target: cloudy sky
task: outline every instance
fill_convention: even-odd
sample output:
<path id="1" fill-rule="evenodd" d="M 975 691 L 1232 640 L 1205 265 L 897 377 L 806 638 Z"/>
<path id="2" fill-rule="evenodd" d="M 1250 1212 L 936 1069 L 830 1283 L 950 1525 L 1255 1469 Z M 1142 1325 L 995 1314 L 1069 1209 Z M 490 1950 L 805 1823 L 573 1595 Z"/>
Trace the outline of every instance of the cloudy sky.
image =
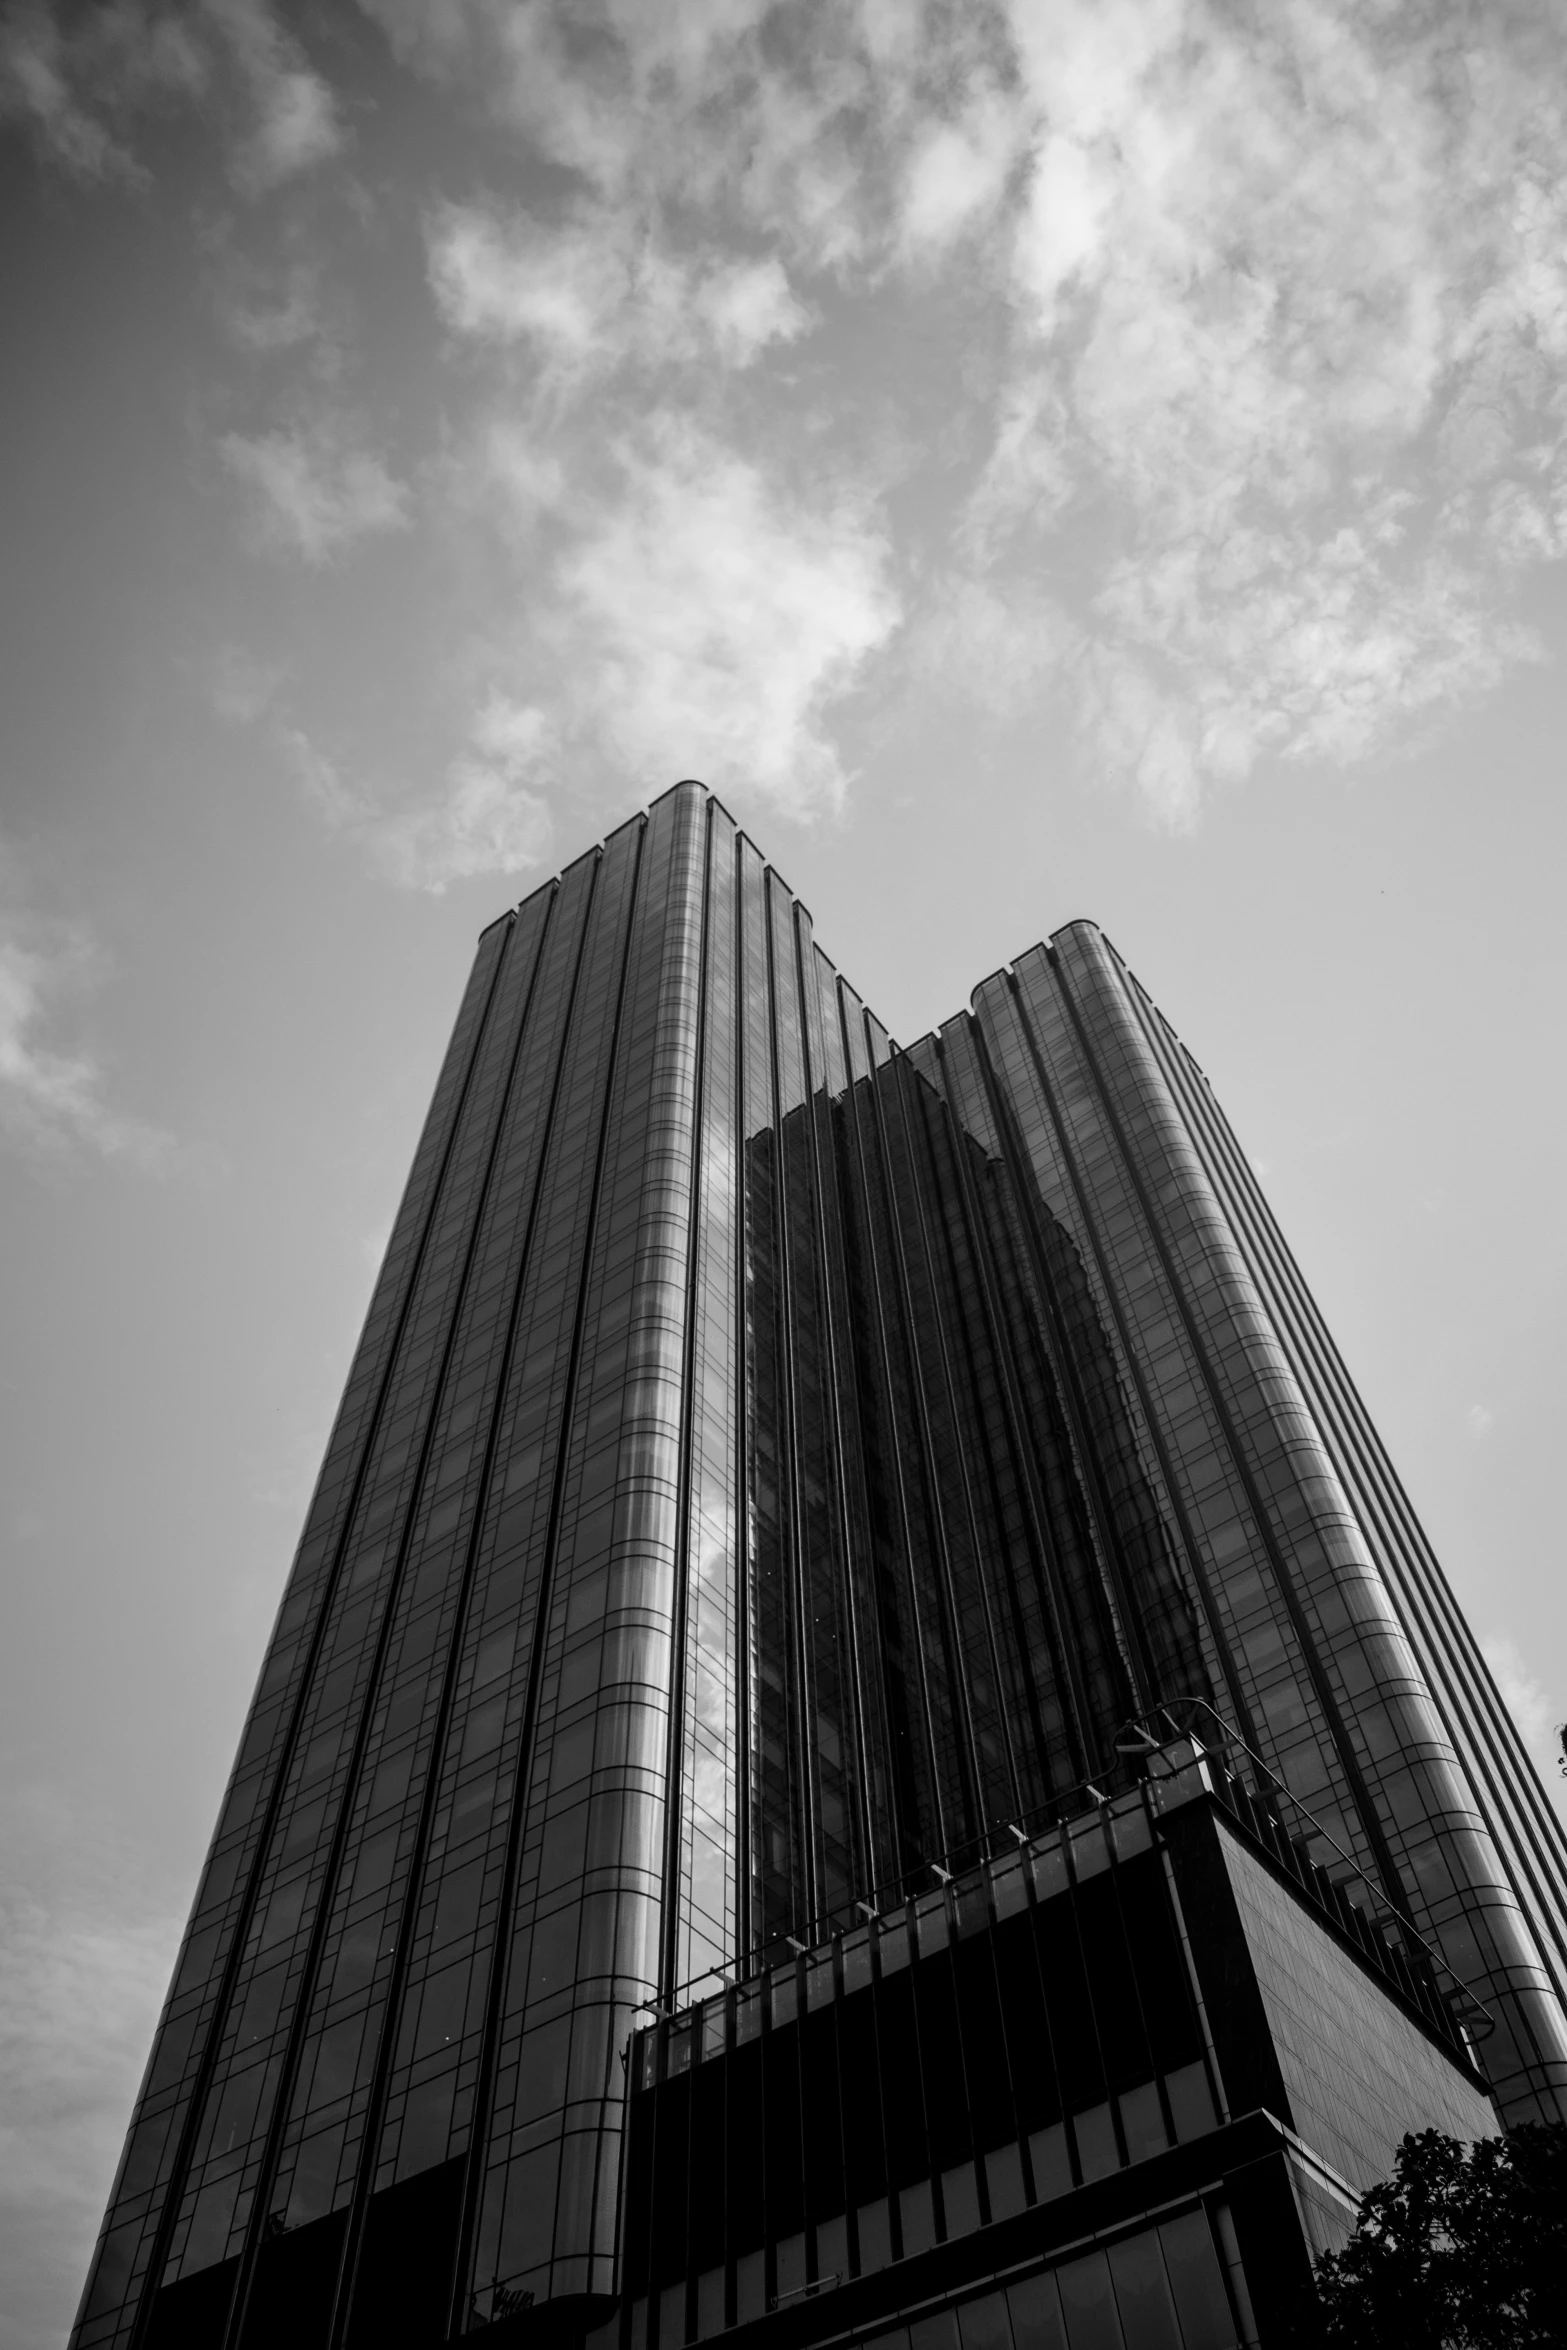
<path id="1" fill-rule="evenodd" d="M 1549 0 L 793 0 L 343 0 L 290 14 L 266 0 L 0 0 L 0 1217 L 0 2078 L 0 2350 L 62 2339 L 223 1775 L 475 934 L 497 911 L 681 774 L 710 781 L 807 900 L 825 946 L 906 1040 L 954 1009 L 996 964 L 1075 915 L 1100 919 L 1200 1057 L 1248 1144 L 1539 1756 L 1567 1699 L 1560 1504 L 1564 969 L 1562 740 L 1567 728 L 1567 22 Z"/>

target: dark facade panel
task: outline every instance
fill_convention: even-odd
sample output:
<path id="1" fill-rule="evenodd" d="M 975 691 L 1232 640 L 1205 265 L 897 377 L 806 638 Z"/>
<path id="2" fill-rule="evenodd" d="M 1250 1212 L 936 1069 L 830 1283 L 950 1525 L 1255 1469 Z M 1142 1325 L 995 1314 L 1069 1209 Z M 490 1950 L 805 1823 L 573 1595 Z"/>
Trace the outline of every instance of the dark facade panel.
<path id="1" fill-rule="evenodd" d="M 841 2290 L 868 2304 L 908 2295 L 922 2259 L 953 2278 L 981 2244 L 1064 2242 L 1086 2226 L 1082 2200 L 1114 2181 L 1122 2212 L 1158 2209 L 1175 2154 L 1224 2179 L 1238 2116 L 1266 2114 L 1293 2135 L 1296 2188 L 1318 2197 L 1341 2239 L 1360 2193 L 1388 2170 L 1403 2130 L 1437 2127 L 1468 2138 L 1496 2128 L 1474 2052 L 1429 1965 L 1417 1973 L 1348 1905 L 1218 1760 L 1174 1744 L 1139 1790 L 1088 1809 L 852 1929 L 641 2031 L 630 2052 L 620 2310 L 602 2338 L 635 2350 L 670 2350 L 819 2301 L 822 2333 L 842 2330 Z"/>

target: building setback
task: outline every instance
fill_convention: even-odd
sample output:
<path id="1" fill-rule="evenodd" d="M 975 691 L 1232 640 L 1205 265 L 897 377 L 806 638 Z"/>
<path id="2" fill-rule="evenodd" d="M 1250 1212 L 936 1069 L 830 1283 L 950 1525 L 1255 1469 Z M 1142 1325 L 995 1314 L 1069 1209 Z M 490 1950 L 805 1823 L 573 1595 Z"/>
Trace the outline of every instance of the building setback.
<path id="1" fill-rule="evenodd" d="M 911 2350 L 1209 2350 L 1275 2336 L 1311 2251 L 1335 2240 L 1407 2127 L 1479 2131 L 1567 2109 L 1567 1846 L 1461 1615 L 1270 1212 L 1201 1072 L 1095 925 L 1075 922 L 978 987 L 970 1011 L 901 1051 L 816 946 L 809 917 L 715 800 L 683 783 L 483 933 L 261 1673 L 72 2337 L 79 2350 L 332 2350 L 457 2338 L 662 2350 L 742 2325 L 770 2344 L 876 2341 Z"/>

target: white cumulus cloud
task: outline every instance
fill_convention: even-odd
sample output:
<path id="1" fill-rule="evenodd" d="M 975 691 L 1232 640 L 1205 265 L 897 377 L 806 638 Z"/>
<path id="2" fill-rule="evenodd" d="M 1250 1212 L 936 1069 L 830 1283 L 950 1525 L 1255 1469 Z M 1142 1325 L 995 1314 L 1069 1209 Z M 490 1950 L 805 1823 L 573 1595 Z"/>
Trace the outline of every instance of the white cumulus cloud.
<path id="1" fill-rule="evenodd" d="M 297 554 L 314 565 L 328 561 L 358 539 L 401 527 L 408 518 L 407 492 L 376 453 L 356 447 L 328 429 L 279 428 L 251 435 L 230 432 L 218 441 L 218 455 L 228 471 L 247 493 L 252 526 L 261 544 L 276 551 Z"/>
<path id="2" fill-rule="evenodd" d="M 845 788 L 845 769 L 828 725 L 828 714 L 894 632 L 900 613 L 884 539 L 873 520 L 846 498 L 790 499 L 758 464 L 693 429 L 665 425 L 625 440 L 589 514 L 572 529 L 535 615 L 536 645 L 565 708 L 565 725 L 576 742 L 608 750 L 622 770 L 651 782 L 675 765 L 723 788 L 741 780 L 797 813 L 835 806 Z"/>
<path id="3" fill-rule="evenodd" d="M 83 927 L 42 917 L 24 902 L 14 864 L 0 850 L 0 1128 L 15 1141 L 48 1154 L 76 1149 L 155 1172 L 169 1165 L 175 1152 L 171 1136 L 114 1105 L 100 1060 L 84 1042 L 69 1036 L 69 1008 L 93 985 L 99 959 Z"/>
<path id="4" fill-rule="evenodd" d="M 430 280 L 440 309 L 450 325 L 463 334 L 506 342 L 528 339 L 559 360 L 582 360 L 600 346 L 612 315 L 627 301 L 630 273 L 613 237 L 576 223 L 551 231 L 523 217 L 507 223 L 480 206 L 447 206 L 430 224 Z"/>
<path id="5" fill-rule="evenodd" d="M 556 376 L 641 378 L 646 414 L 690 418 L 735 442 L 719 385 L 674 393 L 652 373 L 693 355 L 744 372 L 745 456 L 787 497 L 788 466 L 761 457 L 768 426 L 809 430 L 845 462 L 868 407 L 888 415 L 907 477 L 939 495 L 908 502 L 898 535 L 917 581 L 910 618 L 992 615 L 1023 717 L 1039 694 L 1066 695 L 1089 767 L 1135 780 L 1158 815 L 1178 824 L 1261 759 L 1359 761 L 1486 690 L 1533 646 L 1513 611 L 1515 573 L 1567 551 L 1567 20 L 1531 4 L 1367 11 L 1346 1 L 992 0 L 964 9 L 876 0 L 825 11 L 757 1 L 604 13 L 589 43 L 568 6 L 456 0 L 439 12 L 367 0 L 405 61 L 481 102 L 575 188 L 545 217 L 474 200 L 433 217 L 429 271 L 444 319 L 470 343 L 525 350 Z M 945 411 L 933 427 L 921 380 L 839 325 L 868 297 L 901 305 L 932 353 L 962 353 Z M 551 421 L 522 401 L 516 429 L 537 445 Z M 750 271 L 720 300 L 722 269 Z"/>
<path id="6" fill-rule="evenodd" d="M 657 367 L 705 360 L 745 368 L 771 345 L 794 340 L 810 323 L 778 258 L 715 254 L 698 260 L 674 252 L 632 218 L 602 205 L 551 223 L 470 204 L 445 206 L 427 224 L 431 288 L 444 318 L 460 334 L 502 343 L 528 343 L 544 363 L 566 372 L 633 361 Z"/>
<path id="7" fill-rule="evenodd" d="M 339 154 L 346 143 L 334 93 L 267 0 L 112 0 L 82 9 L 57 0 L 15 0 L 0 17 L 0 112 L 28 121 L 45 152 L 66 170 L 84 179 L 145 175 L 140 136 L 147 118 L 162 109 L 204 107 L 224 128 L 230 177 L 247 194 L 260 195 Z"/>
<path id="8" fill-rule="evenodd" d="M 329 830 L 359 843 L 375 869 L 399 887 L 440 895 L 455 881 L 485 874 L 516 875 L 534 868 L 547 853 L 552 831 L 547 801 L 537 786 L 549 773 L 550 726 L 543 714 L 493 693 L 475 716 L 466 749 L 451 761 L 438 788 L 410 797 L 372 791 L 346 781 L 337 766 L 298 728 L 283 729 L 283 744 L 306 802 Z"/>
<path id="9" fill-rule="evenodd" d="M 524 170 L 507 188 L 415 189 L 429 281 L 457 391 L 441 418 L 444 449 L 523 448 L 557 543 L 537 573 L 638 656 L 616 670 L 639 710 L 713 707 L 713 681 L 737 666 L 701 626 L 684 694 L 648 626 L 594 581 L 591 546 L 609 530 L 650 570 L 635 515 L 654 493 L 642 458 L 608 484 L 628 435 L 723 450 L 755 483 L 759 516 L 800 508 L 802 544 L 831 511 L 838 540 L 894 549 L 913 627 L 992 614 L 1018 723 L 1064 696 L 1087 766 L 1137 783 L 1157 815 L 1179 824 L 1262 760 L 1352 762 L 1406 742 L 1534 651 L 1517 615 L 1518 574 L 1567 552 L 1567 19 L 1538 0 L 1362 7 L 1353 0 L 848 0 L 836 7 L 725 0 L 594 10 L 591 38 L 576 0 L 362 0 L 398 59 L 455 111 L 514 141 Z M 222 133 L 230 181 L 256 196 L 335 164 L 347 151 L 346 109 L 305 46 L 310 30 L 263 0 L 118 0 L 98 11 L 13 0 L 0 41 L 0 101 L 82 177 L 128 167 L 150 110 L 199 102 Z M 223 441 L 262 536 L 315 562 L 405 519 L 406 492 L 374 452 L 284 423 Z M 851 620 L 839 569 L 827 604 L 843 620 L 843 657 L 816 659 L 811 629 L 785 634 L 757 740 L 776 742 L 780 709 L 801 708 L 806 769 L 843 772 L 832 709 L 845 680 L 870 677 L 899 627 Z M 234 314 L 231 335 L 254 352 L 311 351 L 320 339 L 304 272 L 287 297 Z M 548 633 L 549 615 L 520 589 L 514 634 L 524 648 Z M 574 732 L 571 687 L 519 687 Z"/>
<path id="10" fill-rule="evenodd" d="M 1536 650 L 1519 618 L 1518 575 L 1567 553 L 1567 19 L 1538 0 L 1365 8 L 1347 0 L 849 0 L 839 7 L 717 0 L 583 11 L 571 0 L 361 0 L 465 141 L 462 170 L 509 137 L 519 171 L 418 177 L 411 191 L 447 373 L 434 426 L 447 479 L 462 485 L 505 447 L 513 493 L 532 480 L 539 561 L 513 581 L 518 694 L 545 710 L 559 742 L 586 739 L 575 681 L 539 676 L 531 651 L 569 624 L 629 699 L 593 736 L 618 761 L 653 713 L 716 712 L 724 678 L 745 674 L 766 788 L 792 763 L 819 804 L 842 788 L 838 708 L 849 686 L 911 677 L 883 656 L 989 626 L 996 642 L 978 667 L 1005 685 L 1012 721 L 1061 743 L 1063 714 L 1090 772 L 1133 781 L 1158 817 L 1179 825 L 1262 761 L 1354 762 L 1407 743 Z M 264 0 L 112 0 L 100 10 L 14 0 L 0 18 L 0 104 L 82 179 L 144 169 L 153 113 L 199 107 L 232 188 L 261 199 L 343 164 L 350 110 L 314 57 L 311 25 Z M 781 631 L 771 688 L 742 649 L 746 624 L 641 620 L 593 561 L 601 541 L 660 577 L 642 516 L 681 438 L 718 453 L 712 497 L 686 483 L 704 523 L 748 482 L 759 527 L 787 515 L 808 567 L 835 545 L 822 624 Z M 263 543 L 318 564 L 407 520 L 408 497 L 370 424 L 363 439 L 283 417 L 220 443 Z M 304 237 L 291 263 L 228 302 L 231 344 L 274 367 L 346 370 L 345 332 L 327 334 L 323 268 Z M 669 743 L 657 771 L 699 754 Z M 728 716 L 703 739 L 739 743 Z"/>
<path id="11" fill-rule="evenodd" d="M 248 193 L 261 194 L 336 157 L 346 143 L 334 94 L 265 0 L 203 0 L 204 11 L 228 46 L 246 84 L 252 121 L 232 155 L 231 170 L 238 184 Z"/>
<path id="12" fill-rule="evenodd" d="M 1061 1 L 1011 10 L 1030 138 L 1026 191 L 1012 230 L 1004 292 L 1013 320 L 1002 425 L 970 518 L 1003 578 L 1034 566 L 1067 529 L 1089 557 L 1083 716 L 1097 745 L 1175 821 L 1192 813 L 1208 783 L 1245 773 L 1261 754 L 1354 760 L 1424 713 L 1483 692 L 1530 645 L 1507 613 L 1508 573 L 1520 558 L 1557 550 L 1567 473 L 1563 400 L 1542 355 L 1567 348 L 1567 202 L 1560 193 L 1567 138 L 1560 77 L 1541 79 L 1540 20 L 1508 11 L 1378 16 L 1319 0 L 1283 12 L 1174 0 L 1139 8 Z"/>

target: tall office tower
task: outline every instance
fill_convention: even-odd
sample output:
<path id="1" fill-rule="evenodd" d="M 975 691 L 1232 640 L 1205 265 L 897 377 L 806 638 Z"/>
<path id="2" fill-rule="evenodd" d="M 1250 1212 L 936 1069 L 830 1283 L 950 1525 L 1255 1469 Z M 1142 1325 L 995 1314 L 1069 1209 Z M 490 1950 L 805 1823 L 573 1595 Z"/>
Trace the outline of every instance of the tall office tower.
<path id="1" fill-rule="evenodd" d="M 969 1012 L 902 1052 L 816 947 L 808 915 L 701 787 L 682 784 L 483 934 L 242 1738 L 77 2323 L 79 2350 L 345 2350 L 463 2338 L 657 2350 L 745 2327 L 770 2344 L 885 2340 L 888 2350 L 1207 2350 L 1276 2337 L 1286 2302 L 1411 2126 L 1464 2132 L 1558 2109 L 1567 2092 L 1563 1838 L 1308 1293 L 1203 1077 L 1099 931 L 1077 922 L 980 985 Z"/>

